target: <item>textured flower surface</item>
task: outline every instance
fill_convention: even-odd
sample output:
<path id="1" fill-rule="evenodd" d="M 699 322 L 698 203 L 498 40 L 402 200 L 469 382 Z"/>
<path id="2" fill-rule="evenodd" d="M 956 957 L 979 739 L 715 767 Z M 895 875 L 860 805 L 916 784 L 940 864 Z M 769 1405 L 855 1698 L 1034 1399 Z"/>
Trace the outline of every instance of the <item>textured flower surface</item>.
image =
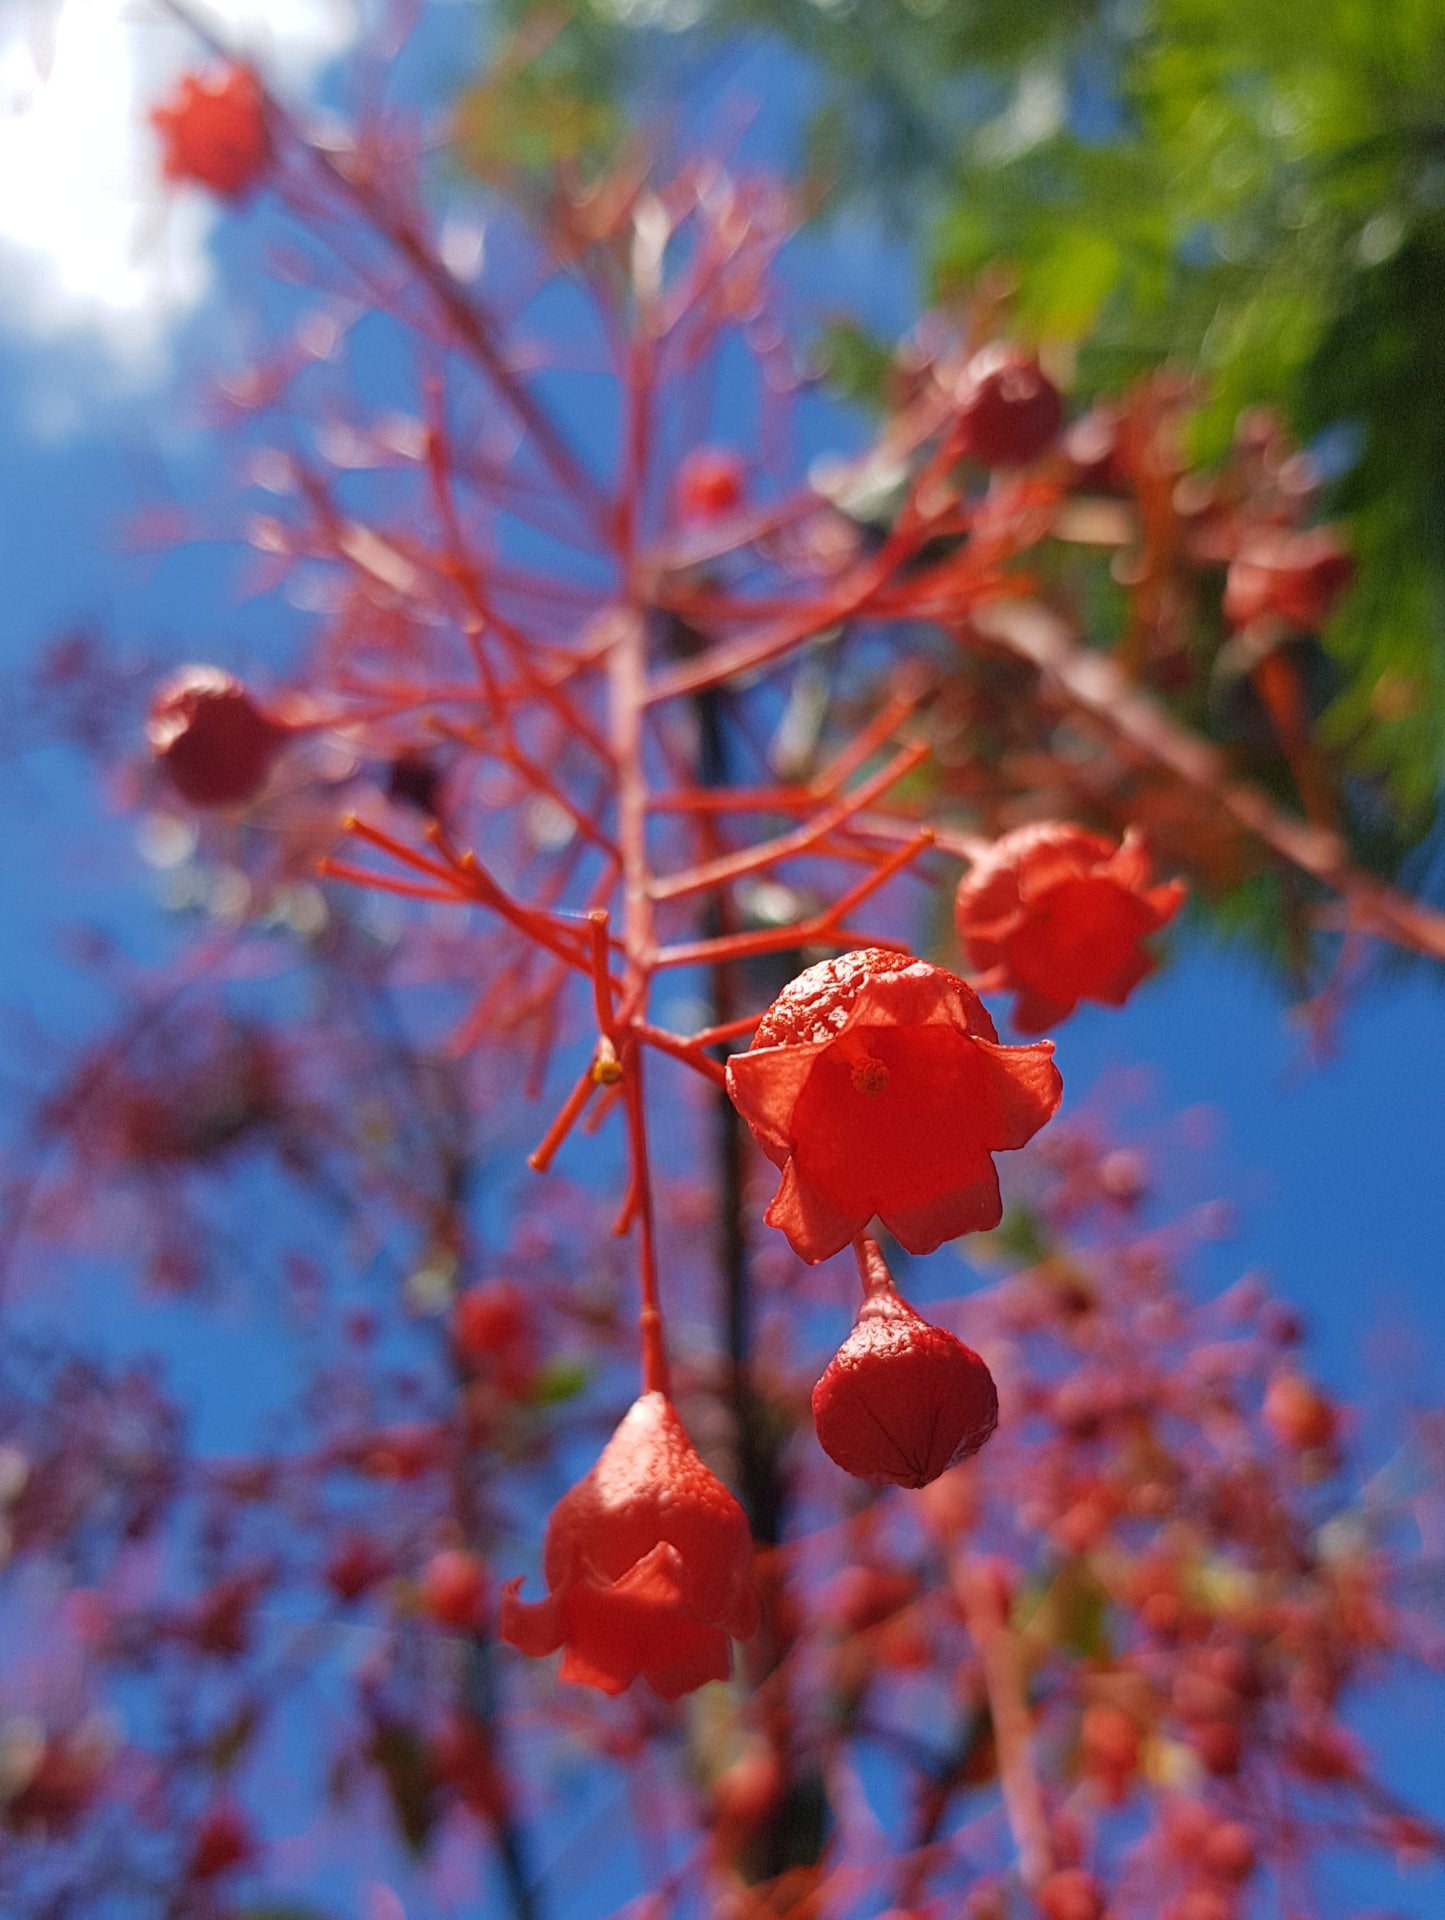
<path id="1" fill-rule="evenodd" d="M 960 883 L 955 904 L 959 937 L 984 990 L 1016 990 L 1013 1024 L 1020 1033 L 1036 1033 L 1067 1017 L 1082 999 L 1120 1006 L 1156 963 L 1141 943 L 1171 920 L 1186 897 L 1183 882 L 1151 885 L 1149 855 L 1132 829 L 1120 845 L 1067 823 L 1047 822 L 1006 834 Z"/>
<path id="2" fill-rule="evenodd" d="M 270 149 L 263 91 L 254 73 L 244 66 L 233 66 L 214 76 L 185 75 L 170 100 L 154 108 L 151 118 L 162 140 L 162 169 L 167 180 L 194 182 L 225 198 L 239 199 L 257 182 L 269 163 Z"/>
<path id="3" fill-rule="evenodd" d="M 590 1473 L 562 1497 L 549 1519 L 543 1556 L 549 1596 L 535 1605 L 519 1599 L 520 1580 L 509 1583 L 501 1603 L 500 1636 L 523 1653 L 541 1657 L 563 1647 L 562 1678 L 618 1695 L 640 1675 L 663 1698 L 674 1699 L 730 1672 L 730 1637 L 747 1640 L 759 1626 L 749 1526 L 741 1507 L 695 1452 L 671 1400 L 656 1390 L 642 1394 L 628 1411 Z"/>
<path id="4" fill-rule="evenodd" d="M 815 1263 L 843 1249 L 876 1215 L 911 1253 L 928 1253 L 951 1237 L 997 1226 L 1003 1213 L 993 1151 L 1022 1147 L 1054 1113 L 1063 1089 L 1050 1042 L 1012 1048 L 999 1045 L 993 1024 L 972 987 L 942 968 L 893 952 L 865 948 L 811 967 L 787 986 L 760 1023 L 750 1050 L 728 1061 L 728 1092 L 765 1153 L 784 1173 L 765 1218 L 784 1232 L 801 1258 Z"/>
<path id="5" fill-rule="evenodd" d="M 993 1378 L 982 1359 L 950 1333 L 926 1321 L 898 1294 L 877 1246 L 867 1241 L 867 1292 L 854 1328 L 819 1380 L 812 1395 L 812 1411 L 820 1446 L 846 1472 L 869 1481 L 920 1488 L 977 1451 L 996 1430 L 999 1403 Z"/>

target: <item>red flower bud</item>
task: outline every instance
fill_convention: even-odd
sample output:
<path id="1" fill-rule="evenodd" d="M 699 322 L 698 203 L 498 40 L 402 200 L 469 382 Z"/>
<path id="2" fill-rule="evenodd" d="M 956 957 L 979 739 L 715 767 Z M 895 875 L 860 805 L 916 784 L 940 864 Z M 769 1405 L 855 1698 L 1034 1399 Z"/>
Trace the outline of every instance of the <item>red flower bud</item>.
<path id="1" fill-rule="evenodd" d="M 1263 1419 L 1280 1445 L 1294 1452 L 1302 1452 L 1327 1446 L 1334 1437 L 1337 1422 L 1335 1412 L 1329 1401 L 1302 1375 L 1289 1368 L 1273 1374 L 1266 1389 L 1263 1407 Z"/>
<path id="2" fill-rule="evenodd" d="M 968 455 L 987 468 L 1027 465 L 1048 449 L 1058 435 L 1063 422 L 1062 397 L 1032 356 L 1007 343 L 995 343 L 976 352 L 966 365 L 957 387 L 957 422 L 962 431 Z"/>
<path id="3" fill-rule="evenodd" d="M 469 1367 L 488 1374 L 504 1392 L 520 1395 L 531 1385 L 538 1367 L 528 1302 L 519 1288 L 503 1280 L 469 1287 L 458 1296 L 453 1312 L 452 1338 L 459 1359 Z"/>
<path id="4" fill-rule="evenodd" d="M 424 1570 L 420 1584 L 421 1599 L 426 1610 L 438 1624 L 458 1632 L 471 1631 L 479 1625 L 485 1611 L 489 1584 L 486 1569 L 476 1555 L 461 1549 L 444 1549 L 433 1556 Z"/>
<path id="5" fill-rule="evenodd" d="M 563 1647 L 562 1678 L 618 1695 L 640 1675 L 664 1698 L 674 1699 L 730 1672 L 729 1638 L 750 1639 L 759 1623 L 749 1526 L 743 1510 L 697 1455 L 670 1400 L 651 1390 L 633 1403 L 590 1473 L 564 1495 L 549 1519 L 543 1552 L 549 1598 L 533 1605 L 519 1599 L 520 1579 L 505 1588 L 499 1617 L 499 1636 L 526 1654 L 540 1657 Z"/>
<path id="6" fill-rule="evenodd" d="M 267 779 L 273 762 L 288 738 L 288 729 L 268 716 L 242 684 L 217 668 L 203 666 L 185 667 L 158 692 L 150 712 L 147 736 L 152 753 L 176 792 L 190 804 L 201 807 L 241 806 L 255 799 Z"/>
<path id="7" fill-rule="evenodd" d="M 326 1583 L 341 1602 L 348 1604 L 354 1602 L 387 1577 L 390 1570 L 390 1561 L 371 1536 L 363 1532 L 356 1532 L 346 1536 L 327 1560 L 325 1570 Z"/>
<path id="8" fill-rule="evenodd" d="M 1186 889 L 1181 881 L 1151 887 L 1148 854 L 1133 828 L 1120 845 L 1066 823 L 1046 822 L 1019 829 L 1002 837 L 959 883 L 955 911 L 959 937 L 984 987 L 1017 991 L 1012 1023 L 1019 1032 L 1035 1033 L 1062 1020 L 1084 999 L 1120 1006 L 1155 964 L 1141 942 L 1167 924 L 1182 904 Z"/>
<path id="9" fill-rule="evenodd" d="M 266 170 L 271 154 L 263 90 L 254 72 L 243 66 L 233 66 L 213 76 L 186 75 L 170 99 L 153 109 L 151 119 L 163 142 L 162 169 L 167 180 L 194 182 L 229 200 L 244 196 Z"/>
<path id="10" fill-rule="evenodd" d="M 1038 1890 L 1038 1907 L 1043 1920 L 1104 1920 L 1106 1905 L 1104 1891 L 1096 1877 L 1082 1868 L 1068 1867 L 1051 1873 Z"/>
<path id="11" fill-rule="evenodd" d="M 999 1046 L 995 1028 L 973 989 L 947 970 L 892 952 L 864 948 L 810 968 L 787 986 L 760 1023 L 750 1049 L 727 1063 L 728 1092 L 763 1150 L 784 1175 L 765 1218 L 783 1231 L 802 1259 L 818 1263 L 845 1246 L 877 1215 L 908 1251 L 922 1255 L 958 1234 L 997 1227 L 1003 1211 L 992 1152 L 1022 1147 L 1053 1114 L 1063 1091 L 1050 1042 L 1015 1048 Z"/>
<path id="12" fill-rule="evenodd" d="M 718 448 L 702 447 L 693 450 L 683 459 L 677 475 L 676 494 L 679 514 L 685 521 L 706 522 L 723 518 L 737 510 L 743 500 L 744 478 L 742 463 L 735 454 Z"/>
<path id="13" fill-rule="evenodd" d="M 998 1413 L 997 1393 L 990 1372 L 978 1355 L 944 1330 L 925 1321 L 898 1293 L 877 1246 L 865 1241 L 865 1298 L 853 1330 L 813 1389 L 812 1407 L 818 1439 L 825 1452 L 844 1470 L 866 1480 L 919 1488 L 979 1449 L 996 1429 Z"/>
<path id="14" fill-rule="evenodd" d="M 196 1829 L 188 1866 L 188 1877 L 195 1881 L 212 1880 L 247 1863 L 255 1854 L 255 1842 L 248 1823 L 239 1809 L 230 1802 L 220 1801 L 207 1810 Z"/>

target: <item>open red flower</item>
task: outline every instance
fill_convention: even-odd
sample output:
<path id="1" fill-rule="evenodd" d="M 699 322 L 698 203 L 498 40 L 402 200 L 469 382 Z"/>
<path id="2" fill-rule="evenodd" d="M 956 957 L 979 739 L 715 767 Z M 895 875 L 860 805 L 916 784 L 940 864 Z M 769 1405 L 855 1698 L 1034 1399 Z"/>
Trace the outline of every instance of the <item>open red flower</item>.
<path id="1" fill-rule="evenodd" d="M 996 1429 L 999 1398 L 984 1360 L 948 1332 L 927 1322 L 899 1295 L 878 1247 L 868 1240 L 864 1244 L 865 1297 L 854 1328 L 815 1386 L 811 1401 L 815 1426 L 822 1449 L 845 1471 L 868 1481 L 920 1488 L 980 1449 Z"/>
<path id="2" fill-rule="evenodd" d="M 784 1175 L 765 1218 L 785 1232 L 800 1258 L 817 1263 L 842 1249 L 877 1215 L 909 1252 L 928 1253 L 953 1236 L 998 1226 L 1003 1211 L 992 1152 L 1022 1147 L 1056 1110 L 1063 1089 L 1050 1041 L 1024 1047 L 1003 1047 L 974 989 L 947 970 L 894 952 L 865 948 L 811 967 L 788 985 L 764 1017 L 749 1050 L 728 1061 L 728 1092 L 763 1150 Z"/>
<path id="3" fill-rule="evenodd" d="M 548 1522 L 543 1555 L 549 1597 L 533 1605 L 518 1598 L 521 1580 L 509 1582 L 500 1605 L 499 1634 L 523 1653 L 539 1657 L 564 1648 L 561 1678 L 618 1695 L 640 1675 L 661 1696 L 671 1700 L 730 1673 L 730 1637 L 748 1639 L 759 1625 L 749 1525 L 739 1504 L 699 1458 L 670 1399 L 653 1390 L 635 1400 L 592 1470 L 559 1501 Z"/>
<path id="4" fill-rule="evenodd" d="M 1141 944 L 1176 914 L 1187 892 L 1182 881 L 1151 886 L 1148 853 L 1132 828 L 1120 844 L 1066 823 L 1046 822 L 1007 833 L 959 884 L 955 919 L 964 948 L 985 989 L 1016 990 L 1013 1026 L 1022 1033 L 1036 1033 L 1064 1019 L 1084 998 L 1117 1007 L 1152 969 L 1155 960 Z"/>
<path id="5" fill-rule="evenodd" d="M 263 90 L 254 72 L 236 64 L 213 76 L 184 75 L 172 97 L 154 109 L 150 118 L 163 140 L 162 169 L 167 180 L 188 181 L 205 186 L 223 198 L 239 199 L 257 182 L 269 163 L 270 145 Z"/>

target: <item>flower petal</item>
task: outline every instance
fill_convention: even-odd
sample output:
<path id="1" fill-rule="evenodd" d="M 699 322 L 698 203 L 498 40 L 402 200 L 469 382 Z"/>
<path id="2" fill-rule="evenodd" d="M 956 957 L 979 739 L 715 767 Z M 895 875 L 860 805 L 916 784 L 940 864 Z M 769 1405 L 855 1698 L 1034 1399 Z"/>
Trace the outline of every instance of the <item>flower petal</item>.
<path id="1" fill-rule="evenodd" d="M 927 1203 L 910 1207 L 891 1206 L 878 1212 L 885 1226 L 908 1252 L 917 1255 L 929 1254 L 947 1241 L 971 1232 L 994 1230 L 1002 1220 L 1002 1204 L 997 1172 L 991 1160 L 984 1158 L 975 1179 L 953 1187 Z"/>
<path id="2" fill-rule="evenodd" d="M 795 1159 L 787 1160 L 780 1185 L 764 1216 L 766 1223 L 783 1231 L 799 1257 L 813 1265 L 844 1249 L 872 1216 L 872 1206 L 861 1212 L 845 1208 L 800 1173 Z"/>
<path id="3" fill-rule="evenodd" d="M 556 1651 L 563 1642 L 565 1631 L 564 1619 L 559 1597 L 554 1594 L 537 1603 L 524 1602 L 518 1596 L 524 1580 L 518 1578 L 506 1583 L 501 1595 L 497 1631 L 501 1639 L 521 1652 L 532 1657 L 543 1657 Z"/>
<path id="4" fill-rule="evenodd" d="M 618 1581 L 605 1587 L 584 1578 L 575 1582 L 560 1596 L 566 1620 L 566 1650 L 561 1670 L 563 1680 L 592 1685 L 609 1694 L 619 1694 L 641 1674 L 664 1698 L 674 1699 L 710 1680 L 729 1677 L 731 1658 L 728 1636 L 719 1628 L 700 1621 L 687 1610 L 684 1595 L 685 1573 L 681 1555 L 664 1541 L 641 1559 Z"/>

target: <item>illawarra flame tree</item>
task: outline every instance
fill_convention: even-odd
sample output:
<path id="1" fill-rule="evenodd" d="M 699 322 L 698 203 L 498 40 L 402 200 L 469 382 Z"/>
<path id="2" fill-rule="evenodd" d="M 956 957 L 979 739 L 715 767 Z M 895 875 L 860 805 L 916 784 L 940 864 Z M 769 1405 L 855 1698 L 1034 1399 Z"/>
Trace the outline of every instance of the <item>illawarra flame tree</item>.
<path id="1" fill-rule="evenodd" d="M 271 354 L 218 390 L 221 425 L 267 500 L 246 525 L 263 580 L 309 610 L 300 656 L 270 685 L 193 664 L 157 684 L 135 788 L 181 850 L 208 931 L 150 982 L 103 958 L 117 1020 L 40 1109 L 15 1164 L 7 1271 L 104 1246 L 125 1219 L 151 1289 L 225 1296 L 208 1244 L 229 1232 L 238 1271 L 276 1236 L 303 1345 L 296 1428 L 246 1457 L 191 1453 L 178 1409 L 151 1371 L 18 1346 L 5 1362 L 0 1441 L 11 1553 L 61 1589 L 61 1658 L 0 1723 L 1 1886 L 24 1913 L 243 1914 L 356 1911 L 356 1874 L 405 1889 L 405 1911 L 725 1913 L 1220 1920 L 1337 1912 L 1313 1874 L 1320 1838 L 1428 1859 L 1445 1835 L 1391 1794 L 1341 1715 L 1368 1670 L 1439 1651 L 1408 1602 L 1397 1508 L 1351 1500 L 1338 1413 L 1292 1358 L 1299 1328 L 1252 1283 L 1195 1306 L 1175 1273 L 1199 1224 L 1146 1227 L 1149 1168 L 1057 1119 L 1075 1008 L 1121 1005 L 1156 965 L 1187 890 L 1274 889 L 1295 970 L 1323 1004 L 1370 942 L 1445 958 L 1445 920 L 1384 881 L 1367 857 L 1345 768 L 1316 738 L 1305 650 L 1350 580 L 1345 536 L 1311 524 L 1313 481 L 1277 423 L 1250 417 L 1226 471 L 1191 475 L 1178 454 L 1188 386 L 1165 376 L 1080 419 L 994 299 L 929 320 L 898 355 L 873 443 L 795 480 L 796 445 L 828 415 L 771 278 L 796 213 L 780 186 L 703 159 L 517 177 L 519 217 L 496 205 L 480 287 L 422 189 L 421 134 L 391 114 L 313 138 L 251 70 L 214 59 L 154 113 L 168 182 L 281 222 L 298 317 Z M 547 1810 L 569 1765 L 624 1786 L 635 1854 L 561 1836 Z M 309 1751 L 346 1841 L 275 1788 L 299 1694 L 345 1692 Z M 943 1299 L 960 1237 L 1011 1271 L 961 1304 Z M 862 1278 L 856 1324 L 830 1361 L 813 1349 L 845 1296 L 838 1255 Z M 367 400 L 377 328 L 412 404 Z M 525 1123 L 534 1192 L 502 1169 Z M 552 346 L 525 337 L 523 310 L 548 313 Z"/>

